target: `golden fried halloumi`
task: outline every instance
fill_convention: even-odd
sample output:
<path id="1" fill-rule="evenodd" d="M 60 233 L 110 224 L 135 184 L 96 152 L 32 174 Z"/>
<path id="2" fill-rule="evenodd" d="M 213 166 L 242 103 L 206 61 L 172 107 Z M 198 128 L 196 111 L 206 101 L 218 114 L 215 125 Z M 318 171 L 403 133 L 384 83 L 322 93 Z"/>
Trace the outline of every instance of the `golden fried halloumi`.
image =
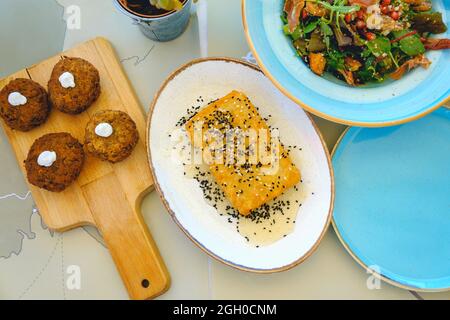
<path id="1" fill-rule="evenodd" d="M 248 215 L 253 210 L 282 194 L 285 190 L 297 184 L 300 180 L 300 172 L 292 162 L 284 148 L 280 144 L 276 159 L 277 163 L 276 170 L 271 172 L 267 170 L 267 166 L 260 162 L 230 163 L 224 160 L 223 163 L 210 163 L 209 168 L 211 173 L 220 186 L 235 209 L 242 215 Z M 247 97 L 241 92 L 234 91 L 226 96 L 210 104 L 189 120 L 186 124 L 186 128 L 194 145 L 195 128 L 200 122 L 203 133 L 212 127 L 223 132 L 228 127 L 245 131 L 251 129 L 258 131 L 265 128 L 270 142 L 270 131 L 265 121 L 259 114 L 257 110 Z M 203 148 L 208 147 L 203 140 Z"/>

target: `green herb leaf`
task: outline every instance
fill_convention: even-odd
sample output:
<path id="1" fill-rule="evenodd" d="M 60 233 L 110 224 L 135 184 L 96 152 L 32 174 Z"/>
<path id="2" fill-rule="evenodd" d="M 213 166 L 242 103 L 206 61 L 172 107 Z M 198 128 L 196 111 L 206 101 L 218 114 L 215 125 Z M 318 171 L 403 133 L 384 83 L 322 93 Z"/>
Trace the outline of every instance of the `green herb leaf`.
<path id="1" fill-rule="evenodd" d="M 363 50 L 361 53 L 361 58 L 365 59 L 371 56 L 372 55 L 372 51 L 371 50 L 367 48 L 368 49 Z"/>
<path id="2" fill-rule="evenodd" d="M 323 1 L 316 1 L 316 2 L 332 12 L 336 12 L 345 14 L 355 12 L 360 10 L 360 6 L 358 5 L 349 6 L 341 5 L 333 5 Z"/>
<path id="3" fill-rule="evenodd" d="M 321 20 L 317 20 L 312 22 L 311 21 L 308 25 L 307 24 L 303 30 L 304 33 L 307 34 L 315 30 L 320 21 Z"/>
<path id="4" fill-rule="evenodd" d="M 344 54 L 336 50 L 329 50 L 326 55 L 328 68 L 334 71 L 340 70 L 344 70 L 345 65 Z"/>
<path id="5" fill-rule="evenodd" d="M 399 45 L 399 48 L 406 54 L 410 56 L 417 56 L 417 55 L 425 53 L 425 48 L 418 35 L 414 34 L 406 37 L 398 41 Z M 396 31 L 393 33 L 395 38 L 399 38 L 411 32 L 410 30 L 402 30 L 400 31 Z"/>
<path id="6" fill-rule="evenodd" d="M 330 37 L 333 36 L 333 32 L 331 28 L 327 23 L 322 20 L 320 20 L 320 28 L 323 36 L 323 40 L 325 44 L 327 49 L 331 48 L 330 47 Z"/>
<path id="7" fill-rule="evenodd" d="M 292 33 L 290 32 L 289 27 L 288 25 L 284 25 L 283 28 L 283 30 L 284 34 L 290 36 L 294 41 L 302 37 L 303 35 L 302 29 L 301 29 L 299 25 Z"/>
<path id="8" fill-rule="evenodd" d="M 299 25 L 290 36 L 291 36 L 294 41 L 302 37 L 303 35 L 303 33 Z"/>
<path id="9" fill-rule="evenodd" d="M 381 36 L 378 36 L 377 38 L 371 41 L 367 42 L 367 46 L 374 56 L 378 57 L 385 53 L 387 54 L 390 52 L 391 48 L 391 43 L 389 39 L 385 37 Z"/>
<path id="10" fill-rule="evenodd" d="M 322 32 L 324 36 L 332 36 L 333 34 L 333 32 L 331 28 L 328 24 L 321 20 L 320 21 L 320 27 Z"/>

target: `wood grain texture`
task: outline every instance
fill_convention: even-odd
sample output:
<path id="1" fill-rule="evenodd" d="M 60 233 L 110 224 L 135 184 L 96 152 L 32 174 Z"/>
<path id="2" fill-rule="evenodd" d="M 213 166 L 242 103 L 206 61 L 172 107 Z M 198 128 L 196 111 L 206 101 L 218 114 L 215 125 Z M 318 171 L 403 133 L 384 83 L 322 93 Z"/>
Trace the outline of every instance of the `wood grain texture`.
<path id="1" fill-rule="evenodd" d="M 11 80 L 17 78 L 29 78 L 39 83 L 46 88 L 54 65 L 64 56 L 79 57 L 88 60 L 99 70 L 101 81 L 102 92 L 98 100 L 85 112 L 79 115 L 67 115 L 53 108 L 47 123 L 27 133 L 12 130 L 5 125 L 3 126 L 25 177 L 26 173 L 23 163 L 31 146 L 36 139 L 46 134 L 54 132 L 68 132 L 83 143 L 85 126 L 96 111 L 109 109 L 127 112 L 136 123 L 140 138 L 139 142 L 131 156 L 124 161 L 113 165 L 88 155 L 80 177 L 62 193 L 54 193 L 29 185 L 33 197 L 46 224 L 53 230 L 61 232 L 85 225 L 95 225 L 102 234 L 115 262 L 131 298 L 136 299 L 148 299 L 156 297 L 166 291 L 170 284 L 170 278 L 164 263 L 139 211 L 141 198 L 153 188 L 153 182 L 148 164 L 145 143 L 145 118 L 141 107 L 120 64 L 112 47 L 108 41 L 102 38 L 97 38 L 12 75 L 0 81 L 0 90 Z"/>

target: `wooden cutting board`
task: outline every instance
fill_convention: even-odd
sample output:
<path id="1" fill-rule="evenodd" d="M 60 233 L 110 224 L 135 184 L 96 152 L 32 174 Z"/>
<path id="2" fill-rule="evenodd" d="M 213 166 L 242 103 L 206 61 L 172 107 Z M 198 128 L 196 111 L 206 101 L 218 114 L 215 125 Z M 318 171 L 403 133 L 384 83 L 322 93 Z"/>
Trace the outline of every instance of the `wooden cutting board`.
<path id="1" fill-rule="evenodd" d="M 46 88 L 54 65 L 64 56 L 80 57 L 89 61 L 99 70 L 102 92 L 98 100 L 85 112 L 76 116 L 65 114 L 53 109 L 47 123 L 27 133 L 11 130 L 0 120 L 12 146 L 25 178 L 26 174 L 23 163 L 31 146 L 36 139 L 48 133 L 68 132 L 83 143 L 85 126 L 94 113 L 100 110 L 111 109 L 125 111 L 136 122 L 140 137 L 138 144 L 130 157 L 123 162 L 112 164 L 87 156 L 84 168 L 78 180 L 62 193 L 54 193 L 29 185 L 34 200 L 45 222 L 50 229 L 61 232 L 86 225 L 96 226 L 103 236 L 131 298 L 136 299 L 149 299 L 159 295 L 168 289 L 170 281 L 166 267 L 139 211 L 142 197 L 151 190 L 153 183 L 148 164 L 145 142 L 145 118 L 141 107 L 120 64 L 110 43 L 102 38 L 96 38 L 66 52 L 16 73 L 0 81 L 0 90 L 11 80 L 19 77 L 32 79 Z"/>

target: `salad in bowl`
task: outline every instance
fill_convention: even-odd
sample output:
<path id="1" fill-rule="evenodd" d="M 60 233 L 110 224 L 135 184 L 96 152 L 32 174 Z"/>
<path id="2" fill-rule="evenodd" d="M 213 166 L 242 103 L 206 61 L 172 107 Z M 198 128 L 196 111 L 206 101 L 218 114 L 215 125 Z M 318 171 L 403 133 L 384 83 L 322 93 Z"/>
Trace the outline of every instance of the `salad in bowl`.
<path id="1" fill-rule="evenodd" d="M 443 21 L 441 12 L 434 11 L 430 0 L 285 0 L 281 18 L 283 22 L 283 31 L 292 40 L 292 44 L 299 56 L 315 74 L 322 76 L 326 71 L 353 86 L 361 85 L 373 82 L 381 82 L 388 78 L 397 80 L 403 77 L 405 73 L 417 67 L 429 68 L 431 62 L 424 54 L 430 50 L 450 49 L 450 39 L 431 37 L 432 35 L 446 33 L 447 27 Z"/>
<path id="2" fill-rule="evenodd" d="M 304 109 L 328 120 L 353 126 L 376 127 L 397 125 L 421 118 L 450 101 L 450 50 L 443 50 L 449 47 L 450 29 L 450 0 L 390 0 L 242 0 L 243 24 L 248 44 L 259 66 L 278 89 Z"/>

